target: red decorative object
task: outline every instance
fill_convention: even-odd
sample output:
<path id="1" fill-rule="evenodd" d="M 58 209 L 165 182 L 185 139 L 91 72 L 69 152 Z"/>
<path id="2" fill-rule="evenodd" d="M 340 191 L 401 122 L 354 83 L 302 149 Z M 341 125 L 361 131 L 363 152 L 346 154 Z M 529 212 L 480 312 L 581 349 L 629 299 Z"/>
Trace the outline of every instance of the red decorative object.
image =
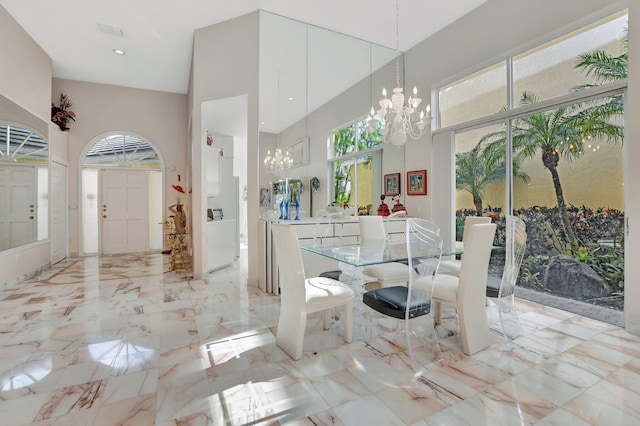
<path id="1" fill-rule="evenodd" d="M 384 203 L 385 196 L 384 194 L 380 196 L 380 198 L 381 202 L 377 209 L 377 215 L 380 216 L 389 216 L 390 214 L 389 208 L 386 203 Z"/>
<path id="2" fill-rule="evenodd" d="M 406 210 L 405 206 L 401 203 L 400 204 L 400 199 L 399 195 L 396 195 L 396 196 L 392 198 L 395 202 L 394 207 L 393 205 L 392 212 L 395 213 L 401 211 L 406 211 Z"/>
<path id="3" fill-rule="evenodd" d="M 418 170 L 414 171 L 407 172 L 407 182 L 406 195 L 427 195 L 427 170 Z"/>
<path id="4" fill-rule="evenodd" d="M 181 177 L 180 175 L 177 175 L 178 179 L 178 184 L 176 185 L 172 185 L 173 189 L 181 193 L 185 193 L 185 192 L 182 186 L 180 185 Z"/>

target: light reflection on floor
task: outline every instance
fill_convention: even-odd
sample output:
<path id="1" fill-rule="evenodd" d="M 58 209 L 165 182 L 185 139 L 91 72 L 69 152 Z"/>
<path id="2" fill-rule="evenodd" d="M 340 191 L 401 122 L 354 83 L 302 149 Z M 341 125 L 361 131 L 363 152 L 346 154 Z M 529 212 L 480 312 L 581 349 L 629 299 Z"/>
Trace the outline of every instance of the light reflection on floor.
<path id="1" fill-rule="evenodd" d="M 246 285 L 246 258 L 211 275 L 210 282 L 186 279 L 187 274 L 168 272 L 167 256 L 155 254 L 65 260 L 19 289 L 0 293 L 0 423 L 23 425 L 158 425 L 323 424 L 346 425 L 380 424 L 419 425 L 442 424 L 639 424 L 640 420 L 640 338 L 614 326 L 529 302 L 517 302 L 524 335 L 505 345 L 500 333 L 492 333 L 493 346 L 469 358 L 460 352 L 455 313 L 450 311 L 438 333 L 444 360 L 415 382 L 407 353 L 392 342 L 378 348 L 365 344 L 361 337 L 350 345 L 343 342 L 339 311 L 330 329 L 324 331 L 320 316 L 312 316 L 307 323 L 302 360 L 294 361 L 274 343 L 279 313 L 279 298 Z M 357 329 L 367 323 L 360 317 L 355 320 Z"/>

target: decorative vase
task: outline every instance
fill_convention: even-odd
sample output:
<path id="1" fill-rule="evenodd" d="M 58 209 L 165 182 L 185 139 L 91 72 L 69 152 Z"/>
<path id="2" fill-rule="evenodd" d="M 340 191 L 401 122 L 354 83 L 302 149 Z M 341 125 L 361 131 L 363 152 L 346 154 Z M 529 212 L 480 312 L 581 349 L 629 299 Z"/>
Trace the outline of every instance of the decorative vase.
<path id="1" fill-rule="evenodd" d="M 300 206 L 299 199 L 300 198 L 296 197 L 295 206 L 296 215 L 294 220 L 300 220 L 299 214 L 299 210 Z"/>
<path id="2" fill-rule="evenodd" d="M 279 220 L 283 220 L 285 218 L 284 207 L 284 198 L 283 198 L 280 203 L 280 209 L 279 207 L 280 213 Z"/>
<path id="3" fill-rule="evenodd" d="M 289 213 L 290 200 L 287 198 L 285 201 L 285 215 L 284 219 L 286 220 L 290 220 L 290 211 Z"/>

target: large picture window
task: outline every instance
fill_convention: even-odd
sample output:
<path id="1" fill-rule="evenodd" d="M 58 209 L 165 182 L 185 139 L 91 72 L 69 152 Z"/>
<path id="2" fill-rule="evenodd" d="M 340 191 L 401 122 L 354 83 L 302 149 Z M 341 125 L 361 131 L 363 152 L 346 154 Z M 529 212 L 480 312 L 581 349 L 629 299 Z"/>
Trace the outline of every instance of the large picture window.
<path id="1" fill-rule="evenodd" d="M 439 90 L 441 124 L 449 127 L 440 132 L 453 134 L 455 172 L 455 212 L 450 212 L 457 239 L 461 239 L 465 216 L 489 216 L 498 226 L 494 247 L 505 246 L 505 215 L 516 215 L 525 222 L 527 229 L 527 248 L 518 283 L 526 289 L 622 310 L 624 291 L 624 209 L 623 136 L 625 79 L 627 75 L 627 14 L 622 11 L 510 56 L 505 62 L 504 85 L 498 84 L 501 65 L 492 66 L 442 86 Z M 490 272 L 494 280 L 500 280 L 505 259 L 502 250 L 493 250 Z M 444 145 L 448 138 L 437 138 Z"/>

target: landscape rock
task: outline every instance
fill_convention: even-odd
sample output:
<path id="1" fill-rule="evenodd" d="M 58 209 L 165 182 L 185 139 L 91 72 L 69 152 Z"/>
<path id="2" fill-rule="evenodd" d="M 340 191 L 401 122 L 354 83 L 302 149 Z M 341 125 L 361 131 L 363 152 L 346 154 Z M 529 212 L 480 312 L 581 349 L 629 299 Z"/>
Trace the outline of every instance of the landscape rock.
<path id="1" fill-rule="evenodd" d="M 578 261 L 567 255 L 561 254 L 550 259 L 544 275 L 544 288 L 553 294 L 578 300 L 592 299 L 601 297 L 610 296 L 611 291 L 607 283 L 597 275 L 597 273 L 588 265 Z"/>

